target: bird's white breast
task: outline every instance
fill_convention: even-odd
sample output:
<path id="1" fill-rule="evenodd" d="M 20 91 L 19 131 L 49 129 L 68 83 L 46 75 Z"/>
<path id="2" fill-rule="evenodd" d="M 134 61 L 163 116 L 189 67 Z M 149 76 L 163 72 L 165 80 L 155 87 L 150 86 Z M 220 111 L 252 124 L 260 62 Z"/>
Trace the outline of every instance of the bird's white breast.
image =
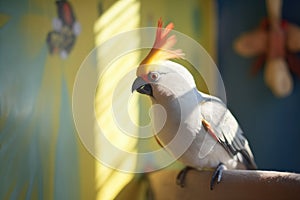
<path id="1" fill-rule="evenodd" d="M 198 168 L 214 168 L 221 162 L 230 168 L 234 168 L 237 164 L 233 158 L 229 156 L 227 152 L 214 138 L 210 136 L 202 126 L 201 106 L 199 100 L 195 100 L 193 96 L 187 95 L 178 101 L 170 102 L 166 105 L 162 105 L 157 109 L 153 109 L 154 127 L 157 132 L 160 131 L 158 137 L 165 147 L 173 156 L 186 165 Z M 162 113 L 165 113 L 164 119 L 165 123 L 162 125 Z"/>

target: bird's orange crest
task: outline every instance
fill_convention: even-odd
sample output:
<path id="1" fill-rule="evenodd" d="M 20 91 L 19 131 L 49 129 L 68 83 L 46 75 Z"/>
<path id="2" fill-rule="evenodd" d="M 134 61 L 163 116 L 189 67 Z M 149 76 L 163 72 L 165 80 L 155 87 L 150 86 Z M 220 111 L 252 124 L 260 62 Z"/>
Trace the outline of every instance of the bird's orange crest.
<path id="1" fill-rule="evenodd" d="M 137 70 L 137 76 L 142 76 L 148 73 L 149 69 L 148 68 L 149 64 L 154 64 L 162 60 L 166 60 L 174 58 L 183 58 L 184 54 L 181 49 L 173 50 L 172 49 L 174 45 L 175 45 L 177 41 L 175 35 L 173 35 L 169 36 L 169 34 L 174 27 L 174 23 L 170 23 L 165 27 L 167 28 L 162 28 L 163 24 L 161 17 L 158 22 L 155 41 L 152 48 L 149 53 L 141 63 Z"/>

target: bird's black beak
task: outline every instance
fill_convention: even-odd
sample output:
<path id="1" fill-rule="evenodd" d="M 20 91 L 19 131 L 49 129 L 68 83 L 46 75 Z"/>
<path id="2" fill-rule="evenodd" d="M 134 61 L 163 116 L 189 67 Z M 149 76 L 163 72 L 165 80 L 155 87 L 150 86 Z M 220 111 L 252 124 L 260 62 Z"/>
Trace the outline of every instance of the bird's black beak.
<path id="1" fill-rule="evenodd" d="M 136 78 L 132 86 L 132 91 L 133 93 L 136 89 L 136 91 L 142 94 L 147 94 L 145 95 L 153 96 L 152 89 L 151 85 L 143 80 L 141 77 L 137 77 L 139 78 Z"/>

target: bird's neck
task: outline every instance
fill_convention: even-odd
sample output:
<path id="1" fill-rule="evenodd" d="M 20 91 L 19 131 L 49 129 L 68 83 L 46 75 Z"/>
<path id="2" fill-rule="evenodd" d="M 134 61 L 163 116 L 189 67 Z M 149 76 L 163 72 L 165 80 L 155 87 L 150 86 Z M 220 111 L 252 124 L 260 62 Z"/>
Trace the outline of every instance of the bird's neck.
<path id="1" fill-rule="evenodd" d="M 168 115 L 174 117 L 174 115 L 177 115 L 176 118 L 180 117 L 185 119 L 195 108 L 199 106 L 199 104 L 201 97 L 199 94 L 198 90 L 196 88 L 194 89 L 182 94 L 181 96 L 176 95 L 178 94 L 168 95 L 158 95 L 154 97 L 156 98 L 152 98 L 152 103 L 161 105 L 165 110 Z"/>

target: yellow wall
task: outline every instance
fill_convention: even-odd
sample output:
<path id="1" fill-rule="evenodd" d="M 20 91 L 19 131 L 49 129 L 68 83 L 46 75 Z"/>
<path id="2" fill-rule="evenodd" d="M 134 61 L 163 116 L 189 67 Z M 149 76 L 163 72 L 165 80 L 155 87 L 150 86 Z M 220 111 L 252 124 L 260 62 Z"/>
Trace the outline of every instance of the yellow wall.
<path id="1" fill-rule="evenodd" d="M 201 43 L 212 56 L 215 56 L 215 30 L 214 23 L 215 19 L 214 12 L 214 3 L 211 1 L 198 1 L 194 0 L 186 1 L 173 1 L 169 0 L 161 1 L 156 0 L 152 1 L 144 0 L 125 0 L 121 1 L 101 1 L 102 14 L 98 19 L 95 25 L 96 40 L 96 44 L 100 45 L 108 40 L 113 36 L 119 33 L 141 27 L 155 27 L 160 16 L 166 24 L 171 21 L 175 23 L 175 30 L 182 32 L 197 41 Z M 116 125 L 114 120 L 110 119 L 111 111 L 111 99 L 114 91 L 119 80 L 138 65 L 138 61 L 142 59 L 140 52 L 136 52 L 136 54 L 127 55 L 114 62 L 105 73 L 104 77 L 101 78 L 97 92 L 96 108 L 97 122 L 106 133 L 111 142 L 121 148 L 127 151 L 137 152 L 151 148 L 155 148 L 155 141 L 149 141 L 145 142 L 133 140 L 127 137 L 122 136 L 124 133 Z M 99 189 L 97 195 L 98 199 L 112 199 L 119 193 L 121 189 L 131 182 L 131 187 L 142 188 L 143 182 L 135 181 L 131 181 L 132 179 L 140 179 L 139 175 L 121 172 L 107 167 L 98 162 L 96 165 L 96 184 Z M 141 106 L 148 103 L 146 99 L 141 97 L 138 101 L 134 101 L 130 111 L 139 117 L 140 124 L 147 124 L 149 120 L 148 112 L 142 112 L 148 106 Z M 127 45 L 132 41 L 129 37 L 127 41 L 118 41 L 116 46 L 111 46 L 109 50 L 102 49 L 103 55 L 98 56 L 98 64 L 101 72 L 101 67 L 107 67 L 101 65 L 101 61 L 105 60 L 105 54 L 118 49 L 118 45 Z M 121 108 L 123 103 L 123 109 L 127 109 L 127 100 L 125 94 L 119 94 L 118 99 Z M 121 163 L 126 162 L 126 158 L 115 155 L 110 155 Z M 134 198 L 135 194 L 132 194 L 132 190 L 126 190 L 122 192 L 123 196 L 130 196 Z M 102 146 L 106 145 L 97 139 L 98 143 L 99 151 L 105 151 Z M 124 86 L 126 92 L 131 90 Z M 134 170 L 135 164 L 133 160 L 132 167 Z M 197 81 L 204 81 L 197 78 Z M 124 122 L 128 119 L 124 117 Z"/>

